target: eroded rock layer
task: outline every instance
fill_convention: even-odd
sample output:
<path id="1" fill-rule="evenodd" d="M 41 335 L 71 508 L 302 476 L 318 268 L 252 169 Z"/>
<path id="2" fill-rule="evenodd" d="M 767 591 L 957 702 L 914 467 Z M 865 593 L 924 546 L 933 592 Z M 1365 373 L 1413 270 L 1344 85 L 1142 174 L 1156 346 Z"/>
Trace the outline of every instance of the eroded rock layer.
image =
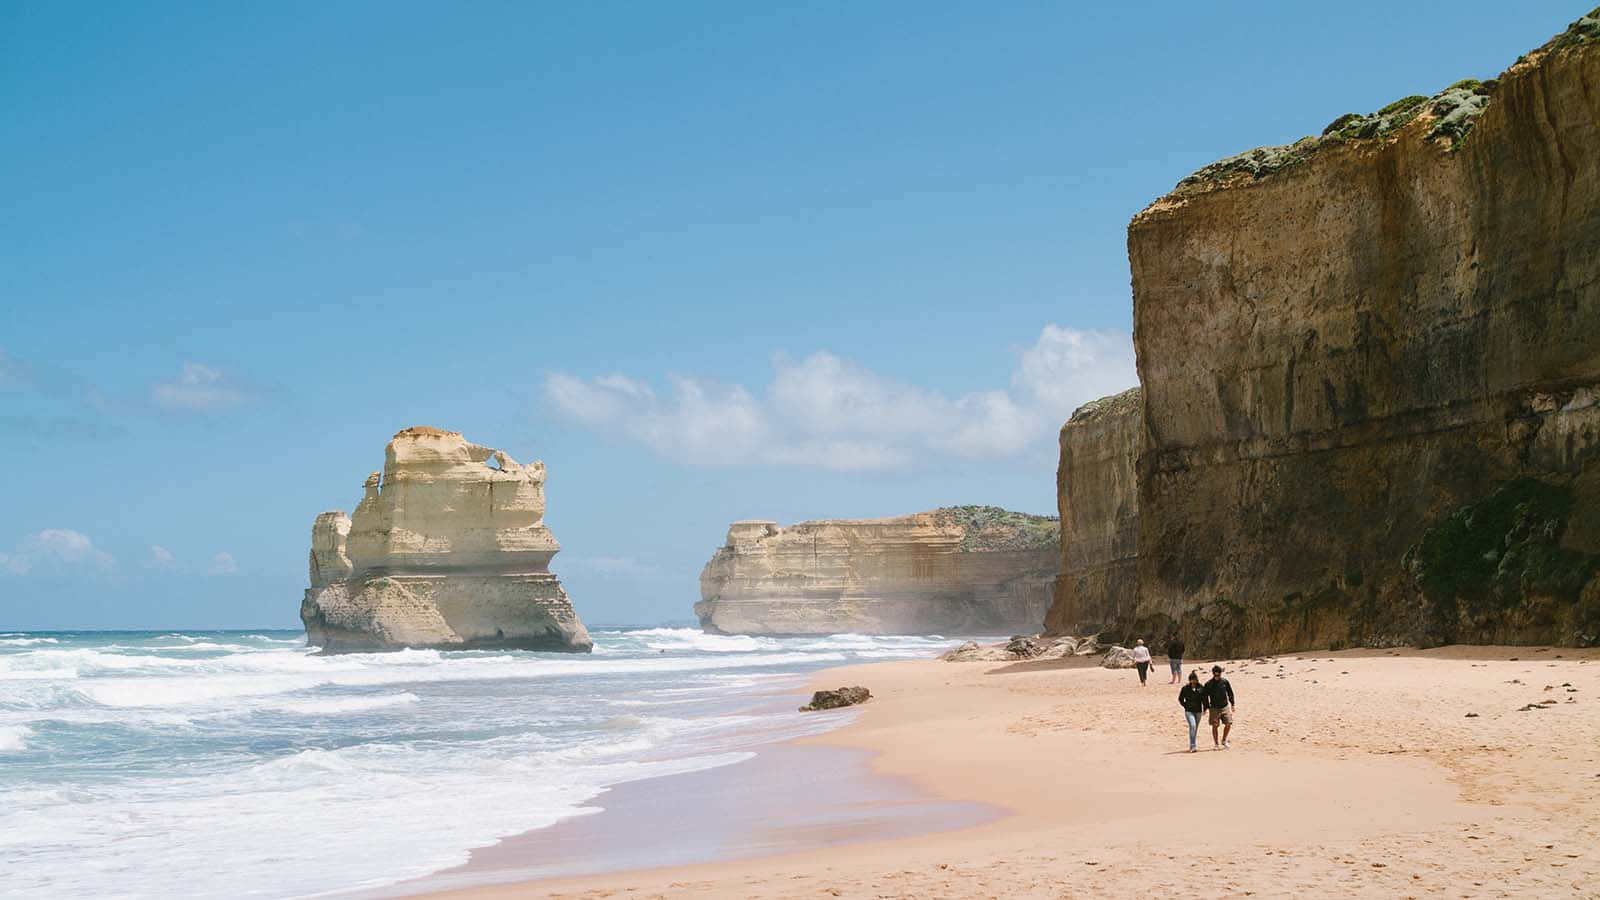
<path id="1" fill-rule="evenodd" d="M 846 633 L 881 634 L 992 634 L 1036 631 L 1048 605 L 1058 557 L 1058 522 L 1053 518 L 1026 515 L 991 507 L 953 507 L 901 517 L 867 520 L 819 520 L 783 527 L 768 521 L 737 521 L 701 574 L 702 600 L 694 606 L 704 629 L 717 633 L 782 635 Z"/>
<path id="2" fill-rule="evenodd" d="M 1138 497 L 1135 462 L 1143 445 L 1143 422 L 1140 389 L 1134 389 L 1090 403 L 1076 410 L 1060 431 L 1060 458 L 1057 473 L 1057 494 L 1061 525 L 1059 573 L 1054 583 L 1053 601 L 1044 620 L 1045 634 L 1094 634 L 1129 619 L 1135 612 L 1138 589 Z"/>
<path id="3" fill-rule="evenodd" d="M 1135 217 L 1129 229 L 1137 354 L 1148 443 L 1138 463 L 1138 604 L 1131 614 L 1109 607 L 1124 633 L 1158 634 L 1178 625 L 1192 653 L 1228 655 L 1347 645 L 1600 641 L 1600 584 L 1593 579 L 1600 547 L 1600 86 L 1600 16 L 1593 14 L 1492 82 L 1463 83 L 1423 104 L 1407 97 L 1404 121 L 1342 116 L 1323 138 L 1255 154 L 1271 168 L 1209 167 Z"/>
<path id="4" fill-rule="evenodd" d="M 560 546 L 543 523 L 545 467 L 537 461 L 522 466 L 501 451 L 467 442 L 460 433 L 419 426 L 398 432 L 387 446 L 384 468 L 366 479 L 364 497 L 351 517 L 339 511 L 320 513 L 313 524 L 310 576 L 301 611 L 309 642 L 329 650 L 350 651 L 420 647 L 447 649 L 494 647 L 587 652 L 593 646 L 559 581 L 547 567 Z"/>

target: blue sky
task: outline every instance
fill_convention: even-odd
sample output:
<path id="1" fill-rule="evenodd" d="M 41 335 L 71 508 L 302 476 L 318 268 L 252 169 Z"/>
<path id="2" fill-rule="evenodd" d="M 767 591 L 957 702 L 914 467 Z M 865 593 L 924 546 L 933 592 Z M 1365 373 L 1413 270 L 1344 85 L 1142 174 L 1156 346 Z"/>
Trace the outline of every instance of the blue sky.
<path id="1" fill-rule="evenodd" d="M 1054 433 L 1074 405 L 1132 384 L 1126 221 L 1189 172 L 1222 156 L 1319 132 L 1334 117 L 1497 72 L 1586 10 L 1585 4 L 1458 2 L 1447 4 L 687 3 L 0 4 L 0 556 L 0 628 L 295 626 L 313 515 L 354 505 L 390 434 L 413 423 L 442 426 L 550 467 L 548 523 L 566 548 L 554 563 L 587 622 L 688 620 L 700 569 L 733 519 L 892 515 L 961 502 L 1053 513 Z"/>

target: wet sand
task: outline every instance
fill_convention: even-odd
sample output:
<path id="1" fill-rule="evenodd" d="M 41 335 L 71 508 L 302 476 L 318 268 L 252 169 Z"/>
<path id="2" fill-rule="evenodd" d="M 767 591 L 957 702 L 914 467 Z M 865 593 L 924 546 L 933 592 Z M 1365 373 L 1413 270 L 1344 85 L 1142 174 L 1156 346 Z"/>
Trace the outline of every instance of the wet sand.
<path id="1" fill-rule="evenodd" d="M 864 683 L 876 694 L 857 720 L 841 730 L 796 742 L 784 770 L 793 773 L 837 747 L 869 753 L 872 774 L 916 786 L 914 803 L 999 807 L 1006 814 L 974 825 L 920 818 L 923 833 L 900 837 L 841 825 L 827 835 L 849 841 L 817 850 L 803 810 L 825 807 L 800 774 L 757 794 L 717 785 L 738 767 L 638 784 L 634 791 L 660 791 L 642 805 L 684 811 L 668 845 L 722 853 L 715 862 L 666 866 L 647 855 L 603 854 L 606 870 L 574 877 L 552 877 L 449 891 L 453 897 L 1131 897 L 1170 893 L 1202 897 L 1600 897 L 1600 650 L 1455 647 L 1424 651 L 1343 651 L 1224 661 L 1240 702 L 1232 749 L 1188 754 L 1181 711 L 1163 665 L 1148 688 L 1131 672 L 1074 663 L 889 663 L 821 672 L 815 686 Z M 500 844 L 499 871 L 549 863 L 558 827 Z M 568 823 L 567 846 L 626 845 L 626 828 L 605 813 Z M 709 840 L 704 824 L 742 806 L 748 810 Z M 725 792 L 702 818 L 697 804 Z M 798 837 L 796 852 L 751 856 L 781 849 Z"/>
<path id="2" fill-rule="evenodd" d="M 620 784 L 590 802 L 603 809 L 473 851 L 469 863 L 383 892 L 387 896 L 424 894 L 460 887 L 742 859 L 888 839 L 970 826 L 997 819 L 1003 811 L 987 805 L 948 802 L 904 779 L 874 775 L 869 768 L 872 753 L 857 747 L 782 744 L 763 748 L 750 760 L 725 767 Z"/>

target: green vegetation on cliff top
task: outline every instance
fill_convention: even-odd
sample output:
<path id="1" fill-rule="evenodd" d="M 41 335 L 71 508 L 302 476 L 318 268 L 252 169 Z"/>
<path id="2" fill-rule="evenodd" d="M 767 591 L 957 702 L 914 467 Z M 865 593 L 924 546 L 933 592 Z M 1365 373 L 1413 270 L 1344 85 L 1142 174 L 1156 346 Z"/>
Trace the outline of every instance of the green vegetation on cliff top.
<path id="1" fill-rule="evenodd" d="M 1073 411 L 1066 424 L 1080 423 L 1094 420 L 1107 415 L 1120 415 L 1130 413 L 1139 408 L 1142 394 L 1140 387 L 1134 387 L 1118 394 L 1100 398 L 1084 404 Z"/>
<path id="2" fill-rule="evenodd" d="M 1316 151 L 1335 142 L 1381 139 L 1408 125 L 1427 110 L 1436 119 L 1428 135 L 1429 139 L 1449 139 L 1452 151 L 1460 147 L 1487 106 L 1497 86 L 1497 80 L 1462 79 L 1431 97 L 1413 95 L 1401 98 L 1370 114 L 1347 113 L 1338 117 L 1325 128 L 1320 137 L 1307 137 L 1288 145 L 1257 148 L 1207 165 L 1178 182 L 1178 188 L 1221 182 L 1243 173 L 1257 180 L 1303 163 Z M 1559 50 L 1600 40 L 1600 7 L 1577 20 L 1540 49 L 1539 53 Z"/>
<path id="3" fill-rule="evenodd" d="M 966 533 L 959 547 L 961 551 L 1029 550 L 1056 549 L 1059 545 L 1059 522 L 1057 518 L 1026 514 L 992 506 L 971 505 L 940 508 L 932 512 L 940 525 L 956 525 L 964 528 Z"/>
<path id="4" fill-rule="evenodd" d="M 1592 41 L 1600 41 L 1600 7 L 1596 7 L 1587 14 L 1571 24 L 1567 29 L 1539 49 L 1542 51 L 1558 50 Z"/>
<path id="5" fill-rule="evenodd" d="M 1291 145 L 1257 148 L 1206 166 L 1180 181 L 1179 187 L 1222 181 L 1236 174 L 1248 174 L 1258 179 L 1304 162 L 1316 151 L 1331 144 L 1383 138 L 1408 125 L 1427 110 L 1437 119 L 1428 137 L 1451 139 L 1451 149 L 1459 147 L 1478 116 L 1484 112 L 1498 82 L 1467 79 L 1450 86 L 1432 97 L 1413 95 L 1397 100 L 1370 114 L 1347 113 L 1337 118 L 1324 129 L 1320 137 L 1305 137 Z"/>

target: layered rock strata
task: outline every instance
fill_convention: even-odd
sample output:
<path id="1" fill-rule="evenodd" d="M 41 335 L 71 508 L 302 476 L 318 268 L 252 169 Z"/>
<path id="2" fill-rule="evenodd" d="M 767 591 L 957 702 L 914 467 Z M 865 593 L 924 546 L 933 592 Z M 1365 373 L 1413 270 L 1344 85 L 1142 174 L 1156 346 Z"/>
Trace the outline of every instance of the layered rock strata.
<path id="1" fill-rule="evenodd" d="M 593 645 L 549 563 L 560 547 L 543 523 L 545 466 L 537 461 L 522 466 L 502 451 L 468 442 L 460 433 L 420 426 L 398 432 L 386 447 L 384 469 L 367 477 L 363 498 L 350 517 L 339 511 L 320 513 L 313 523 L 309 589 L 305 592 L 300 613 L 310 643 L 332 651 L 358 651 L 415 647 L 458 649 L 489 647 L 588 652 Z"/>
<path id="2" fill-rule="evenodd" d="M 1230 655 L 1346 645 L 1600 641 L 1600 363 L 1600 13 L 1599 9 L 1492 81 L 1460 83 L 1431 98 L 1408 98 L 1367 117 L 1340 117 L 1324 136 L 1209 166 L 1135 217 L 1129 229 L 1137 354 L 1147 443 L 1138 460 L 1138 595 L 1134 610 L 1103 607 L 1124 633 L 1157 634 L 1178 627 L 1194 655 Z"/>
<path id="3" fill-rule="evenodd" d="M 1060 571 L 1054 583 L 1053 600 L 1043 624 L 1046 635 L 1095 634 L 1133 616 L 1138 594 L 1138 495 L 1135 464 L 1143 445 L 1143 421 L 1140 389 L 1136 388 L 1081 406 L 1061 429 L 1057 492 L 1060 521 Z"/>
<path id="4" fill-rule="evenodd" d="M 694 606 L 703 628 L 715 633 L 783 635 L 844 633 L 883 634 L 986 634 L 1036 631 L 1049 603 L 1050 586 L 1057 569 L 1058 523 L 1054 518 L 1025 515 L 991 507 L 956 507 L 886 519 L 810 521 L 784 527 L 769 521 L 737 521 L 701 574 L 701 601 Z"/>

